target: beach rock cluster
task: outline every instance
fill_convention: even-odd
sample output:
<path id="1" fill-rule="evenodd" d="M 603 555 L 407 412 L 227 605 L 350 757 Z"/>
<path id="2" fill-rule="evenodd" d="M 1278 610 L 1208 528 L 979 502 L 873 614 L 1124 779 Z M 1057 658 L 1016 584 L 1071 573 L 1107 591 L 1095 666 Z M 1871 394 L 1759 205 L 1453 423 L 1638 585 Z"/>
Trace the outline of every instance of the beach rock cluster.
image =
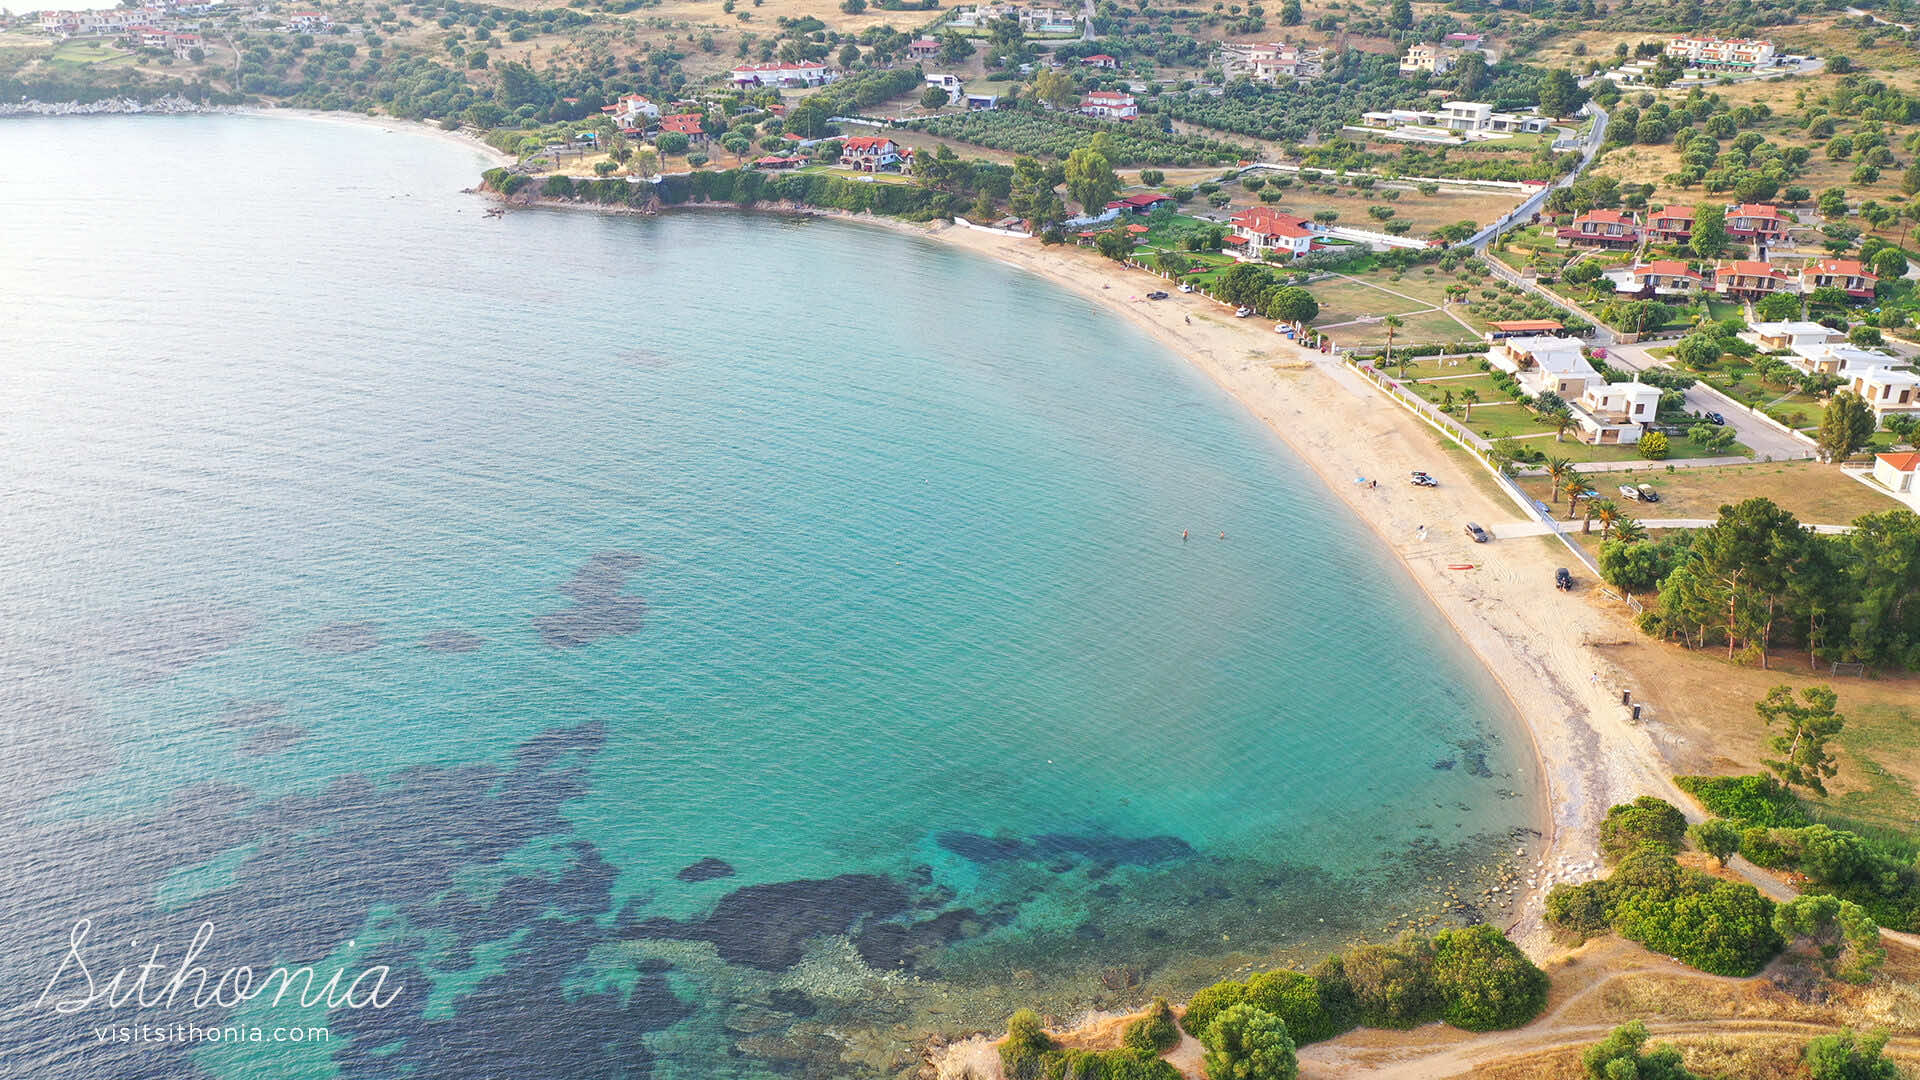
<path id="1" fill-rule="evenodd" d="M 206 105 L 175 96 L 144 102 L 130 98 L 112 98 L 89 102 L 48 102 L 32 101 L 0 103 L 0 117 L 15 116 L 54 116 L 128 114 L 192 114 L 233 113 L 248 111 L 236 106 Z"/>

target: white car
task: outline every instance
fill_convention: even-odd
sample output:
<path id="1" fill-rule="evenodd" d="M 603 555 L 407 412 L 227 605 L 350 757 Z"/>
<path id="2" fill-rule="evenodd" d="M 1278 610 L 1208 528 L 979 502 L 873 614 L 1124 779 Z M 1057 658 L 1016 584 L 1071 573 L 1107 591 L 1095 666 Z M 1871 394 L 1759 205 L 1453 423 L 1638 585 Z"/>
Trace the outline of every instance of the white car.
<path id="1" fill-rule="evenodd" d="M 1178 288 L 1181 293 L 1192 293 L 1196 290 L 1192 283 L 1182 282 Z"/>
<path id="2" fill-rule="evenodd" d="M 1628 484 L 1623 484 L 1618 487 L 1620 495 L 1628 499 L 1638 501 L 1640 498 L 1640 492 L 1635 486 Z"/>
<path id="3" fill-rule="evenodd" d="M 1235 318 L 1245 318 L 1250 317 L 1252 313 L 1252 309 L 1248 307 L 1242 306 L 1235 311 Z"/>

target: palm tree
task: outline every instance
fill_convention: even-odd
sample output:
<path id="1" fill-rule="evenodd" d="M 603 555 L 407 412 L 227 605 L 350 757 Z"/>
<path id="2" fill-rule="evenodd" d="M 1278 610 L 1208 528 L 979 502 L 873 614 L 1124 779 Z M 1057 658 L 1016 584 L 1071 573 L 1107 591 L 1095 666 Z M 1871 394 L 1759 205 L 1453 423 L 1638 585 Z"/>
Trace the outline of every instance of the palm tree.
<path id="1" fill-rule="evenodd" d="M 1568 521 L 1573 520 L 1578 510 L 1578 504 L 1582 495 L 1588 490 L 1584 477 L 1574 471 L 1561 485 L 1561 492 L 1567 496 L 1569 501 L 1569 508 Z"/>
<path id="2" fill-rule="evenodd" d="M 1608 538 L 1614 525 L 1618 523 L 1624 515 L 1617 505 L 1612 500 L 1600 500 L 1592 505 L 1591 510 L 1592 518 L 1599 521 L 1603 527 L 1603 541 Z"/>
<path id="3" fill-rule="evenodd" d="M 1623 514 L 1615 524 L 1614 531 L 1620 534 L 1618 538 L 1624 542 L 1632 542 L 1642 540 L 1647 537 L 1647 530 L 1640 522 Z"/>
<path id="4" fill-rule="evenodd" d="M 1460 397 L 1465 407 L 1464 419 L 1470 422 L 1472 405 L 1478 402 L 1479 396 L 1478 391 L 1470 387 L 1461 392 Z"/>
<path id="5" fill-rule="evenodd" d="M 1575 475 L 1573 463 L 1568 459 L 1561 457 L 1549 457 L 1545 466 L 1550 483 L 1550 503 L 1557 505 L 1558 498 L 1570 475 Z"/>
<path id="6" fill-rule="evenodd" d="M 1396 330 L 1404 325 L 1403 321 L 1398 315 L 1387 315 L 1384 320 L 1386 331 L 1385 356 L 1386 362 L 1390 367 L 1393 363 L 1392 348 Z M 1400 375 L 1404 379 L 1405 374 L 1405 362 L 1404 357 L 1401 362 Z"/>
<path id="7" fill-rule="evenodd" d="M 1562 442 L 1564 434 L 1568 431 L 1579 427 L 1579 423 L 1569 412 L 1562 410 L 1549 415 L 1547 422 L 1554 430 L 1556 443 Z"/>

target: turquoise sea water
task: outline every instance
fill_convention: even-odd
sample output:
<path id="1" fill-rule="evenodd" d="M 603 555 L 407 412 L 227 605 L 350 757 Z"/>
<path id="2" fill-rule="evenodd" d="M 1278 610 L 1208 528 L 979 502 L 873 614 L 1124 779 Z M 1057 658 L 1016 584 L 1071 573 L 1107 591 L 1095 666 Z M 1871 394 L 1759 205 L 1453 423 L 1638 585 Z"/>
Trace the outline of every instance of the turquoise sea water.
<path id="1" fill-rule="evenodd" d="M 44 1076 L 865 1076 L 899 1072 L 919 1034 L 991 1028 L 1029 1000 L 1061 1013 L 1185 992 L 1243 964 L 1306 956 L 1469 888 L 1533 824 L 1531 763 L 1498 692 L 1392 560 L 1280 444 L 1196 371 L 1094 305 L 995 264 L 875 228 L 719 212 L 641 219 L 541 211 L 482 218 L 476 154 L 441 141 L 357 125 L 246 117 L 129 118 L 0 123 L 0 582 L 0 808 L 8 813 L 0 897 L 9 930 L 0 1049 Z M 389 965 L 405 989 L 386 1009 L 308 1009 L 326 1045 L 101 1043 L 81 1021 L 276 1018 L 273 1009 L 93 1008 L 59 1019 L 41 997 L 80 918 L 92 918 L 102 971 L 181 951 L 200 922 L 214 923 L 216 964 Z"/>

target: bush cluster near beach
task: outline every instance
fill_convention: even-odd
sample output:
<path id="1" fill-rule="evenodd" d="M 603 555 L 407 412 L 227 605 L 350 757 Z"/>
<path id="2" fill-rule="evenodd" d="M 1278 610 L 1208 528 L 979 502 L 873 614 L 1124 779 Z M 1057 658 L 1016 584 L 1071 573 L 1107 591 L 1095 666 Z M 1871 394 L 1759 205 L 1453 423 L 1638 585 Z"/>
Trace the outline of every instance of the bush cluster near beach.
<path id="1" fill-rule="evenodd" d="M 1484 924 L 1443 931 L 1429 938 L 1407 934 L 1390 943 L 1358 946 L 1327 958 L 1310 973 L 1276 970 L 1214 984 L 1194 994 L 1178 1024 L 1206 1048 L 1208 1075 L 1284 1080 L 1294 1075 L 1294 1049 L 1363 1027 L 1406 1029 L 1437 1021 L 1477 1033 L 1525 1026 L 1545 1009 L 1548 977 L 1496 928 Z M 999 1050 L 1010 1080 L 1123 1080 L 1179 1076 L 1159 1055 L 1179 1041 L 1170 1010 L 1159 1000 L 1126 1030 L 1119 1050 L 1095 1051 L 1061 1048 L 1043 1032 L 1038 1015 L 1027 1009 L 1015 1014 Z"/>

